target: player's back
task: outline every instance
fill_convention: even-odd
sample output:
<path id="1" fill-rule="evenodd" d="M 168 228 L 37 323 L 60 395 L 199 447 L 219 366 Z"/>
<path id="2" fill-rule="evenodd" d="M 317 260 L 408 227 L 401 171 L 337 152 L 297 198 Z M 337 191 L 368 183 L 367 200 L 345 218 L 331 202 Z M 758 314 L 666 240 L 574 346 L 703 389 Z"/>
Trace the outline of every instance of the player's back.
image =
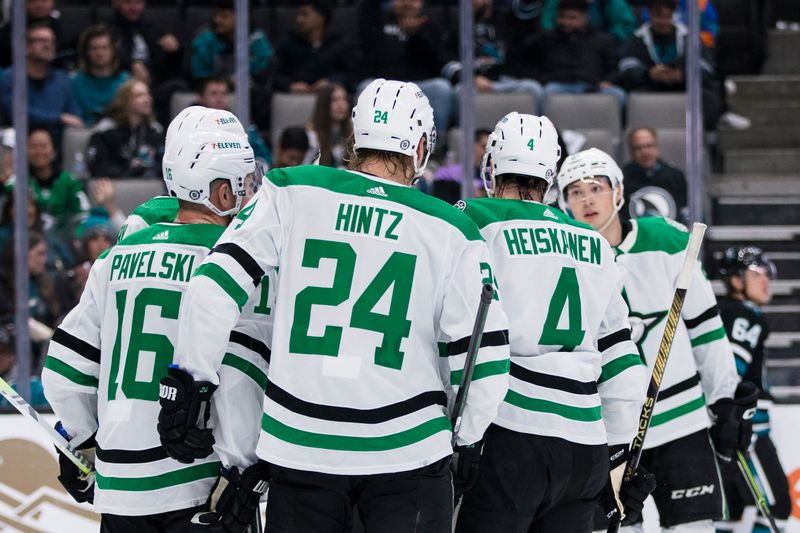
<path id="1" fill-rule="evenodd" d="M 271 171 L 262 193 L 272 194 L 281 223 L 280 284 L 277 294 L 272 352 L 259 451 L 261 458 L 289 467 L 340 474 L 395 472 L 417 468 L 450 454 L 450 428 L 444 382 L 451 381 L 447 357 L 439 357 L 438 342 L 467 344 L 475 310 L 465 311 L 465 302 L 478 302 L 482 278 L 480 270 L 489 257 L 478 230 L 468 218 L 444 202 L 388 180 L 354 172 L 316 167 Z M 492 328 L 505 330 L 505 320 L 498 320 L 499 306 L 487 323 L 487 338 L 492 338 Z M 502 338 L 488 352 L 504 354 L 505 334 L 494 332 Z M 508 360 L 498 355 L 500 370 L 496 373 L 504 378 Z M 464 351 L 451 352 L 463 362 Z M 471 265 L 468 277 L 464 265 Z"/>
<path id="2" fill-rule="evenodd" d="M 187 466 L 167 457 L 161 446 L 156 427 L 159 410 L 159 382 L 172 364 L 183 295 L 193 274 L 224 230 L 222 226 L 207 224 L 186 225 L 161 223 L 135 233 L 109 250 L 89 281 L 99 311 L 101 356 L 98 392 L 97 473 L 96 507 L 99 511 L 127 515 L 150 514 L 198 505 L 203 502 L 219 471 L 219 461 L 215 454 Z"/>
<path id="3" fill-rule="evenodd" d="M 490 249 L 497 284 L 508 317 L 511 358 L 509 392 L 500 408 L 496 424 L 516 431 L 563 438 L 583 444 L 605 444 L 607 436 L 601 415 L 601 399 L 598 390 L 602 369 L 602 354 L 597 345 L 609 332 L 604 331 L 603 321 L 618 296 L 619 275 L 611 248 L 602 236 L 588 226 L 575 222 L 557 209 L 529 201 L 487 198 L 471 200 L 457 204 L 476 222 Z M 639 363 L 623 352 L 619 364 L 631 366 Z M 619 327 L 628 328 L 624 319 Z"/>

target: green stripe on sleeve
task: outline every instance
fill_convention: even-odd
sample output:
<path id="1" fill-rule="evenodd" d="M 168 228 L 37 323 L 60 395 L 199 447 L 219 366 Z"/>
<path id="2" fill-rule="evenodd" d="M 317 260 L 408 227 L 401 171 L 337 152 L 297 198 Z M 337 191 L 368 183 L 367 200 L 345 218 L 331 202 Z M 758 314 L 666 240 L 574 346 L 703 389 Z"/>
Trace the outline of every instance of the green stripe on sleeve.
<path id="1" fill-rule="evenodd" d="M 44 367 L 79 385 L 97 388 L 99 384 L 99 379 L 93 376 L 82 373 L 64 362 L 52 356 L 48 355 L 45 361 Z"/>
<path id="2" fill-rule="evenodd" d="M 262 390 L 266 390 L 267 379 L 267 375 L 255 365 L 245 359 L 230 353 L 226 353 L 223 358 L 222 364 L 236 369 L 249 377 L 260 386 Z"/>
<path id="3" fill-rule="evenodd" d="M 195 272 L 194 276 L 206 276 L 216 283 L 236 303 L 240 311 L 248 300 L 248 293 L 221 267 L 214 263 L 207 262 L 202 264 Z"/>
<path id="4" fill-rule="evenodd" d="M 443 416 L 432 419 L 409 429 L 396 433 L 383 436 L 373 437 L 334 435 L 309 432 L 288 426 L 264 413 L 262 420 L 262 429 L 267 433 L 283 441 L 300 446 L 342 451 L 368 452 L 392 450 L 420 442 L 442 431 L 451 431 L 452 427 L 448 418 Z"/>
<path id="5" fill-rule="evenodd" d="M 601 374 L 597 384 L 602 383 L 615 377 L 627 369 L 631 367 L 644 364 L 639 354 L 627 354 L 613 360 L 602 366 Z"/>
<path id="6" fill-rule="evenodd" d="M 584 422 L 593 422 L 601 420 L 601 408 L 599 405 L 594 407 L 576 407 L 537 398 L 533 398 L 525 396 L 513 390 L 509 390 L 504 401 L 510 404 L 523 409 L 554 414 L 569 419 Z"/>
<path id="7" fill-rule="evenodd" d="M 657 426 L 663 424 L 693 411 L 705 407 L 705 400 L 703 394 L 701 396 L 687 403 L 653 416 L 651 422 L 651 426 Z"/>
<path id="8" fill-rule="evenodd" d="M 162 489 L 218 476 L 220 472 L 221 463 L 217 461 L 191 466 L 162 474 L 146 477 L 132 477 L 128 478 L 103 476 L 98 472 L 96 476 L 97 485 L 100 489 L 138 492 Z"/>
<path id="9" fill-rule="evenodd" d="M 477 364 L 474 369 L 472 379 L 473 381 L 494 375 L 507 374 L 510 368 L 510 359 L 504 359 Z M 451 371 L 450 378 L 450 383 L 453 385 L 460 385 L 463 373 L 463 370 Z"/>
<path id="10" fill-rule="evenodd" d="M 726 337 L 726 332 L 723 326 L 720 326 L 718 329 L 708 332 L 697 337 L 691 339 L 691 345 L 693 348 L 698 346 L 712 342 Z"/>

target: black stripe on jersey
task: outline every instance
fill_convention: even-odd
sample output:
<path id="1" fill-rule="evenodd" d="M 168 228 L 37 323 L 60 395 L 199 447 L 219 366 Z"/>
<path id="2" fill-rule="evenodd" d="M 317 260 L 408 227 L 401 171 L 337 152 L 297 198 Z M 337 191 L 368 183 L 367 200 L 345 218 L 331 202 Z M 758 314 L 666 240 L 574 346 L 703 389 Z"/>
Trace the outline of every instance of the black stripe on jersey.
<path id="1" fill-rule="evenodd" d="M 51 340 L 73 351 L 79 355 L 99 365 L 101 357 L 101 351 L 90 344 L 74 336 L 60 328 L 56 328 Z"/>
<path id="2" fill-rule="evenodd" d="M 480 348 L 495 346 L 502 346 L 508 344 L 508 330 L 500 330 L 496 331 L 484 332 L 481 341 Z M 467 352 L 471 335 L 446 344 L 447 348 L 448 356 L 458 355 Z"/>
<path id="3" fill-rule="evenodd" d="M 659 392 L 658 397 L 658 401 L 661 401 L 688 390 L 700 383 L 700 375 L 697 373 L 690 378 L 680 382 Z"/>
<path id="4" fill-rule="evenodd" d="M 222 253 L 232 257 L 253 280 L 254 285 L 258 286 L 265 273 L 259 266 L 255 260 L 243 249 L 238 245 L 230 242 L 217 245 L 209 253 Z"/>
<path id="5" fill-rule="evenodd" d="M 719 315 L 719 309 L 716 304 L 705 311 L 698 316 L 694 318 L 690 319 L 684 319 L 684 323 L 688 329 L 692 329 L 697 327 L 701 325 L 702 323 Z"/>
<path id="6" fill-rule="evenodd" d="M 593 381 L 589 382 L 583 382 L 553 375 L 536 372 L 525 368 L 517 364 L 512 361 L 510 365 L 510 375 L 515 378 L 531 384 L 574 394 L 583 395 L 592 395 L 598 393 L 597 383 Z"/>
<path id="7" fill-rule="evenodd" d="M 107 463 L 129 464 L 146 463 L 158 461 L 168 458 L 167 454 L 161 446 L 142 450 L 132 450 L 112 449 L 110 450 L 102 449 L 98 445 L 96 448 L 96 458 Z"/>
<path id="8" fill-rule="evenodd" d="M 232 331 L 229 337 L 229 341 L 257 353 L 269 364 L 271 357 L 271 350 L 266 344 L 243 333 L 236 331 Z"/>
<path id="9" fill-rule="evenodd" d="M 294 396 L 276 385 L 272 382 L 268 382 L 266 389 L 266 396 L 283 407 L 301 415 L 329 421 L 371 424 L 382 423 L 407 415 L 433 405 L 447 406 L 446 394 L 442 391 L 429 391 L 400 402 L 372 409 L 361 409 L 317 404 L 305 401 Z"/>
<path id="10" fill-rule="evenodd" d="M 631 334 L 630 329 L 626 328 L 610 334 L 598 340 L 598 350 L 602 352 L 610 348 L 619 343 L 631 340 Z"/>

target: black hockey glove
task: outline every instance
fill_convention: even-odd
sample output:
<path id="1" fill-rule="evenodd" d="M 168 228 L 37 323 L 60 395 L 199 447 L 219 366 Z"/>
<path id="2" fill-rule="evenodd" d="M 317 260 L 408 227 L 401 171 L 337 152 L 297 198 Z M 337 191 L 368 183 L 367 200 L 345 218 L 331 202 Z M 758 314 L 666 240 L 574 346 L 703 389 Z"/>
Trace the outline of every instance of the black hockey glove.
<path id="1" fill-rule="evenodd" d="M 93 505 L 95 481 L 95 473 L 85 475 L 63 452 L 56 448 L 58 454 L 59 468 L 59 474 L 57 478 L 64 488 L 73 498 L 76 502 L 81 503 L 87 502 Z M 94 463 L 96 443 L 94 435 L 88 439 L 76 448 Z M 68 438 L 58 422 L 56 426 L 58 432 Z"/>
<path id="2" fill-rule="evenodd" d="M 609 522 L 614 523 L 619 522 L 622 510 L 617 491 L 623 475 L 628 455 L 629 446 L 624 445 L 609 445 L 609 478 L 600 496 L 599 504 L 602 508 Z"/>
<path id="3" fill-rule="evenodd" d="M 241 474 L 236 466 L 229 470 L 223 468 L 217 481 L 205 506 L 207 510 L 196 514 L 192 519 L 192 529 L 198 532 L 202 531 L 212 533 L 240 533 L 245 531 L 256 518 L 259 508 L 260 497 L 266 492 L 269 478 L 268 463 L 260 461 L 243 470 Z"/>
<path id="4" fill-rule="evenodd" d="M 625 516 L 622 522 L 623 526 L 633 525 L 641 520 L 644 502 L 648 496 L 656 487 L 656 480 L 655 475 L 647 471 L 640 463 L 630 483 L 623 480 L 620 490 L 620 499 L 623 505 Z"/>
<path id="5" fill-rule="evenodd" d="M 759 391 L 753 383 L 743 381 L 737 387 L 734 398 L 722 398 L 709 407 L 714 419 L 714 424 L 710 430 L 711 435 L 718 458 L 725 463 L 730 463 L 735 460 L 737 450 L 746 452 L 752 440 L 752 419 L 755 412 Z"/>
<path id="6" fill-rule="evenodd" d="M 454 502 L 458 502 L 466 491 L 472 488 L 477 479 L 481 454 L 483 449 L 484 441 L 481 440 L 471 445 L 465 446 L 456 446 L 451 460 L 451 471 L 453 476 L 454 498 Z"/>
<path id="7" fill-rule="evenodd" d="M 163 448 L 170 457 L 182 463 L 191 463 L 196 459 L 205 458 L 213 452 L 214 437 L 211 429 L 206 426 L 210 416 L 210 399 L 217 386 L 209 382 L 195 382 L 191 375 L 175 366 L 170 366 L 168 373 L 160 382 L 160 410 L 157 428 Z"/>

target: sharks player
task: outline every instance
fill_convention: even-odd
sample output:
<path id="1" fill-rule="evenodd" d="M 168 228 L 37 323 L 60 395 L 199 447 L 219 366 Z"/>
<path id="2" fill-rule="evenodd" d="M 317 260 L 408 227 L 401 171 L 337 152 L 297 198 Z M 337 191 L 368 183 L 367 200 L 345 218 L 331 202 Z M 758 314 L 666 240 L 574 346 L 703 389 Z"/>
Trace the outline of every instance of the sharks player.
<path id="1" fill-rule="evenodd" d="M 350 532 L 356 504 L 367 531 L 450 532 L 452 523 L 451 426 L 447 416 L 447 394 L 460 378 L 483 283 L 492 281 L 487 247 L 472 221 L 449 205 L 409 187 L 420 176 L 435 145 L 436 133 L 429 101 L 415 84 L 377 79 L 364 88 L 353 111 L 355 153 L 348 171 L 310 165 L 272 171 L 249 207 L 231 225 L 190 283 L 187 312 L 176 348 L 180 369 L 161 383 L 178 391 L 174 399 L 162 398 L 162 416 L 195 410 L 197 391 L 213 388 L 229 328 L 236 322 L 241 307 L 264 272 L 280 267 L 270 365 L 257 455 L 270 463 L 271 479 L 267 510 L 266 532 Z M 507 389 L 508 348 L 506 319 L 499 301 L 491 305 L 476 362 L 485 371 L 473 381 L 457 443 L 462 448 L 480 441 Z M 194 430 L 190 419 L 183 431 Z M 447 346 L 440 356 L 438 342 Z"/>
<path id="2" fill-rule="evenodd" d="M 753 428 L 747 414 L 755 396 L 753 388 L 737 387 L 736 370 L 712 289 L 701 268 L 697 268 L 687 294 L 645 443 L 641 464 L 655 474 L 658 484 L 653 495 L 660 517 L 661 526 L 665 531 L 688 532 L 714 532 L 713 521 L 723 515 L 723 498 L 715 455 L 723 462 L 732 463 L 737 449 L 746 449 Z M 623 223 L 618 214 L 623 202 L 622 172 L 611 157 L 598 149 L 593 148 L 570 156 L 564 162 L 558 175 L 559 203 L 570 210 L 576 220 L 589 224 L 603 235 L 613 247 L 623 271 L 622 293 L 628 305 L 633 334 L 643 358 L 652 367 L 665 326 L 665 319 L 673 297 L 675 280 L 682 263 L 688 238 L 685 228 L 670 220 L 658 217 L 646 217 Z M 606 526 L 595 522 L 596 530 Z"/>
<path id="3" fill-rule="evenodd" d="M 753 427 L 756 437 L 751 450 L 751 467 L 758 477 L 770 504 L 771 511 L 779 526 L 784 527 L 792 508 L 787 478 L 770 435 L 769 408 L 773 402 L 767 381 L 765 343 L 769 333 L 769 326 L 761 307 L 770 301 L 770 281 L 776 277 L 775 264 L 758 248 L 753 246 L 731 247 L 725 251 L 719 266 L 719 272 L 725 283 L 728 295 L 719 302 L 721 316 L 733 349 L 737 370 L 742 380 L 756 384 L 760 390 L 757 410 L 753 419 Z M 717 523 L 717 531 L 721 533 L 732 531 L 742 516 L 744 506 L 753 504 L 752 497 L 737 468 L 732 466 L 722 468 L 725 492 L 730 510 L 730 522 Z M 753 529 L 753 533 L 765 533 L 769 531 L 769 525 L 765 518 L 758 514 Z"/>
<path id="4" fill-rule="evenodd" d="M 625 450 L 634 435 L 644 393 L 645 369 L 630 338 L 627 309 L 616 287 L 620 275 L 610 246 L 596 231 L 541 203 L 553 181 L 560 152 L 556 130 L 547 118 L 513 112 L 504 116 L 488 139 L 483 167 L 489 169 L 488 198 L 471 200 L 457 204 L 479 227 L 492 255 L 495 277 L 508 314 L 511 358 L 509 391 L 492 426 L 488 429 L 476 486 L 464 495 L 456 532 L 590 532 L 594 508 L 606 486 L 610 492 L 609 457 L 614 457 L 611 467 L 624 466 Z"/>
<path id="5" fill-rule="evenodd" d="M 127 532 L 190 531 L 190 520 L 198 512 L 197 522 L 222 522 L 231 531 L 243 531 L 254 515 L 263 486 L 263 466 L 255 461 L 254 440 L 225 429 L 249 412 L 239 407 L 251 400 L 252 391 L 234 377 L 224 379 L 228 394 L 222 395 L 212 408 L 207 401 L 197 414 L 204 423 L 215 425 L 214 436 L 207 427 L 197 428 L 188 441 L 217 442 L 215 452 L 186 467 L 187 457 L 169 458 L 160 442 L 156 429 L 160 381 L 173 361 L 179 315 L 185 311 L 186 299 L 184 294 L 197 266 L 201 263 L 231 220 L 260 184 L 251 148 L 233 133 L 200 131 L 182 137 L 180 150 L 169 150 L 162 161 L 170 192 L 177 197 L 179 208 L 174 221 L 156 224 L 122 240 L 95 263 L 78 306 L 69 313 L 53 336 L 42 376 L 47 398 L 59 418 L 64 434 L 95 453 L 96 480 L 80 478 L 78 471 L 62 459 L 60 480 L 78 501 L 92 501 L 102 515 L 100 531 Z M 264 373 L 258 358 L 244 364 L 229 363 L 237 372 Z M 207 501 L 228 503 L 226 508 L 202 505 Z M 260 388 L 254 398 L 260 401 Z"/>

